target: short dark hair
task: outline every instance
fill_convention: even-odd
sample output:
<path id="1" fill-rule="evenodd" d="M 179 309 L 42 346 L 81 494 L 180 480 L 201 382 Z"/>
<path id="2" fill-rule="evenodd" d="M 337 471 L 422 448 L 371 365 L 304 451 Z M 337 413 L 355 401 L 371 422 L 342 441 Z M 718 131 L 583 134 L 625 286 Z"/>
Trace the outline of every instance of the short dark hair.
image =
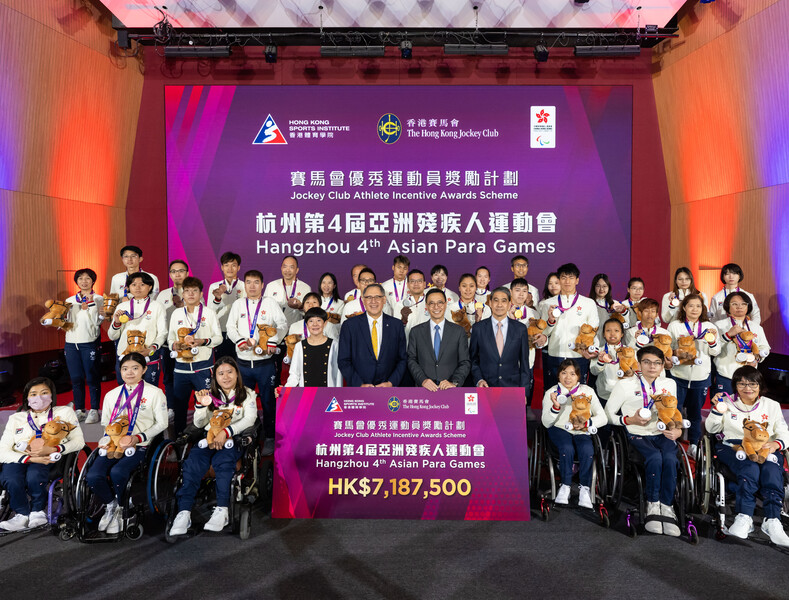
<path id="1" fill-rule="evenodd" d="M 37 377 L 30 380 L 25 386 L 23 392 L 22 404 L 18 410 L 18 412 L 24 412 L 30 409 L 28 401 L 28 397 L 31 389 L 38 385 L 46 385 L 49 389 L 51 393 L 52 399 L 51 407 L 56 406 L 56 387 L 54 382 L 50 378 L 44 377 Z"/>
<path id="2" fill-rule="evenodd" d="M 665 355 L 661 349 L 653 345 L 650 345 L 643 347 L 637 351 L 637 359 L 640 363 L 645 355 L 652 355 L 656 357 L 661 360 L 661 362 L 665 361 Z"/>
<path id="3" fill-rule="evenodd" d="M 368 273 L 372 275 L 376 280 L 377 282 L 377 277 L 375 273 L 372 269 L 368 267 L 364 267 L 357 275 L 357 280 L 364 273 Z"/>
<path id="4" fill-rule="evenodd" d="M 328 315 L 326 311 L 320 307 L 314 307 L 306 311 L 304 318 L 305 323 L 309 321 L 312 318 L 319 318 L 325 322 L 328 320 Z"/>
<path id="5" fill-rule="evenodd" d="M 127 276 L 126 281 L 126 288 L 128 289 L 135 279 L 141 279 L 143 284 L 150 286 L 151 288 L 150 294 L 153 289 L 155 285 L 152 277 L 149 273 L 145 272 L 137 272 L 131 274 Z"/>
<path id="6" fill-rule="evenodd" d="M 490 298 L 492 299 L 494 295 L 498 292 L 504 293 L 509 301 L 511 300 L 511 290 L 503 286 L 500 286 L 491 291 Z"/>
<path id="7" fill-rule="evenodd" d="M 605 301 L 609 304 L 613 304 L 612 287 L 610 280 L 607 274 L 603 273 L 597 273 L 593 278 L 591 284 L 590 290 L 589 297 L 596 300 L 597 296 L 596 290 L 596 286 L 599 281 L 604 281 L 608 287 L 608 291 L 605 297 Z"/>
<path id="8" fill-rule="evenodd" d="M 624 327 L 622 322 L 615 318 L 611 318 L 607 320 L 606 320 L 603 325 L 603 332 L 605 331 L 605 327 L 609 324 L 614 323 L 619 326 L 619 327 L 623 337 L 624 335 Z"/>
<path id="9" fill-rule="evenodd" d="M 211 379 L 210 390 L 211 395 L 217 398 L 221 398 L 223 394 L 221 388 L 218 384 L 216 377 L 218 368 L 223 364 L 227 364 L 231 366 L 235 369 L 237 377 L 235 389 L 234 403 L 237 407 L 242 405 L 247 396 L 247 392 L 242 379 L 242 375 L 235 359 L 229 356 L 224 356 L 217 359 L 214 365 Z"/>
<path id="10" fill-rule="evenodd" d="M 399 264 L 404 264 L 409 267 L 410 267 L 410 259 L 409 259 L 404 255 L 400 254 L 396 256 L 395 256 L 393 260 L 393 266 Z"/>
<path id="11" fill-rule="evenodd" d="M 182 285 L 183 289 L 196 287 L 202 292 L 204 288 L 202 281 L 196 277 L 190 276 L 185 278 Z"/>
<path id="12" fill-rule="evenodd" d="M 526 262 L 527 268 L 529 265 L 529 261 L 527 257 L 519 254 L 511 258 L 511 267 L 514 267 L 515 262 L 519 260 L 522 260 Z"/>
<path id="13" fill-rule="evenodd" d="M 580 378 L 581 372 L 579 364 L 573 359 L 564 359 L 559 365 L 557 371 L 557 375 L 563 371 L 568 368 L 572 368 L 578 377 Z"/>
<path id="14" fill-rule="evenodd" d="M 141 248 L 137 246 L 133 245 L 126 245 L 121 248 L 120 252 L 120 256 L 123 257 L 123 254 L 128 250 L 136 253 L 139 257 L 143 257 L 143 252 Z"/>
<path id="15" fill-rule="evenodd" d="M 738 264 L 734 263 L 728 263 L 721 268 L 720 275 L 720 281 L 725 284 L 724 275 L 727 273 L 733 273 L 738 275 L 739 279 L 738 284 L 744 280 L 744 273 L 742 269 Z"/>
<path id="16" fill-rule="evenodd" d="M 380 290 L 382 295 L 386 296 L 386 293 L 382 285 L 376 282 L 376 283 L 369 284 L 365 287 L 363 291 L 362 290 L 363 295 L 367 293 L 368 290 L 372 288 L 376 288 Z"/>
<path id="17" fill-rule="evenodd" d="M 141 353 L 137 352 L 131 352 L 120 359 L 119 367 L 121 367 L 127 362 L 132 361 L 136 362 L 142 366 L 143 368 L 147 368 L 147 364 L 145 358 Z"/>
<path id="18" fill-rule="evenodd" d="M 408 281 L 413 274 L 418 274 L 422 276 L 423 280 L 425 279 L 424 273 L 421 270 L 417 269 L 411 269 L 408 273 L 406 279 Z"/>
<path id="19" fill-rule="evenodd" d="M 265 282 L 263 275 L 259 270 L 255 269 L 251 269 L 244 273 L 243 280 L 246 280 L 248 277 L 260 279 L 261 283 Z"/>
<path id="20" fill-rule="evenodd" d="M 729 315 L 730 305 L 733 297 L 740 297 L 747 305 L 747 309 L 746 316 L 750 316 L 753 309 L 753 303 L 750 297 L 747 293 L 739 291 L 735 291 L 727 295 L 723 303 L 723 308 L 727 315 L 728 313 Z"/>
<path id="21" fill-rule="evenodd" d="M 441 271 L 443 271 L 448 277 L 448 270 L 446 266 L 439 264 L 437 264 L 431 268 L 430 274 L 432 278 L 432 276 Z"/>
<path id="22" fill-rule="evenodd" d="M 557 275 L 561 278 L 561 275 L 571 275 L 576 277 L 580 277 L 580 271 L 578 267 L 573 263 L 567 263 L 558 267 L 557 271 Z"/>
<path id="23" fill-rule="evenodd" d="M 308 300 L 309 298 L 313 298 L 318 301 L 319 306 L 320 306 L 322 301 L 321 299 L 321 295 L 316 292 L 311 291 L 303 296 L 302 300 L 302 304 Z"/>
<path id="24" fill-rule="evenodd" d="M 736 392 L 737 387 L 740 382 L 744 381 L 756 382 L 759 386 L 759 395 L 762 395 L 767 389 L 767 385 L 766 380 L 761 372 L 753 366 L 747 365 L 740 367 L 733 373 L 731 381 L 732 387 Z"/>
<path id="25" fill-rule="evenodd" d="M 234 261 L 240 266 L 241 264 L 241 257 L 239 254 L 229 251 L 222 253 L 220 260 L 221 265 Z"/>
<path id="26" fill-rule="evenodd" d="M 95 271 L 89 268 L 81 268 L 76 271 L 73 279 L 76 284 L 78 280 L 82 275 L 87 274 L 92 280 L 94 284 L 97 279 L 97 275 Z"/>
<path id="27" fill-rule="evenodd" d="M 643 310 L 651 308 L 655 308 L 656 310 L 660 311 L 660 303 L 656 300 L 648 297 L 644 297 L 639 301 L 638 306 L 639 310 L 643 311 Z"/>
<path id="28" fill-rule="evenodd" d="M 332 298 L 336 301 L 340 299 L 340 296 L 338 290 L 338 283 L 335 275 L 331 272 L 327 272 L 322 274 L 319 280 L 318 290 L 322 289 L 321 288 L 321 284 L 325 277 L 329 277 L 333 284 Z"/>
<path id="29" fill-rule="evenodd" d="M 176 259 L 172 261 L 171 261 L 168 266 L 168 270 L 172 268 L 172 266 L 179 263 L 184 265 L 188 271 L 189 267 L 188 263 L 185 260 L 181 259 Z"/>
<path id="30" fill-rule="evenodd" d="M 686 306 L 691 300 L 698 299 L 702 306 L 702 311 L 699 320 L 700 322 L 709 321 L 708 311 L 703 298 L 698 294 L 690 293 L 680 303 L 678 314 L 678 319 L 681 323 L 687 319 L 686 312 Z"/>
<path id="31" fill-rule="evenodd" d="M 297 267 L 297 269 L 299 265 L 297 257 L 289 254 L 289 255 L 284 256 L 281 262 L 281 264 L 285 262 L 284 261 L 290 258 L 294 260 L 296 263 Z"/>
<path id="32" fill-rule="evenodd" d="M 446 302 L 446 295 L 443 290 L 433 287 L 428 289 L 425 295 L 425 302 L 426 304 L 428 299 L 431 294 L 441 294 L 444 299 Z"/>
<path id="33" fill-rule="evenodd" d="M 527 280 L 523 278 L 517 278 L 513 279 L 510 285 L 510 289 L 511 289 L 517 286 L 521 286 L 529 288 L 528 287 L 529 285 Z"/>

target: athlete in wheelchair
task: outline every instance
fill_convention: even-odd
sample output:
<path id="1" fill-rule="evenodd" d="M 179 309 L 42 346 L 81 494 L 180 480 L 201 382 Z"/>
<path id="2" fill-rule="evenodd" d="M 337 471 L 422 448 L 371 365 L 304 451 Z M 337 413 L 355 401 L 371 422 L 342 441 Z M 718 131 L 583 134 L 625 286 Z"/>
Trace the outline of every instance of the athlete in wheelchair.
<path id="1" fill-rule="evenodd" d="M 244 386 L 237 363 L 232 357 L 222 357 L 215 364 L 210 389 L 196 393 L 193 429 L 161 454 L 175 455 L 175 466 L 181 465 L 180 476 L 175 480 L 174 493 L 167 514 L 174 516 L 166 531 L 168 542 L 187 534 L 191 525 L 192 510 L 198 496 L 206 497 L 210 494 L 208 484 L 212 479 L 216 497 L 216 504 L 210 517 L 203 527 L 203 531 L 220 532 L 232 521 L 234 530 L 238 531 L 244 539 L 249 535 L 251 507 L 258 495 L 258 413 L 255 393 Z M 161 482 L 152 486 L 157 505 L 168 502 Z M 157 471 L 173 468 L 174 461 L 163 457 L 157 459 Z"/>
<path id="2" fill-rule="evenodd" d="M 547 468 L 550 484 L 550 491 L 540 492 L 540 508 L 542 517 L 546 520 L 550 513 L 551 504 L 569 505 L 574 467 L 578 465 L 579 492 L 578 508 L 596 509 L 603 525 L 608 526 L 608 513 L 602 501 L 606 490 L 605 473 L 602 450 L 596 434 L 598 429 L 607 423 L 605 412 L 592 388 L 579 383 L 580 369 L 575 361 L 568 359 L 560 364 L 558 370 L 558 385 L 546 391 L 543 401 L 542 425 L 537 432 L 532 453 L 532 485 L 535 490 L 540 490 L 542 469 Z M 560 481 L 558 492 L 556 488 L 556 473 L 558 469 Z"/>
<path id="3" fill-rule="evenodd" d="M 727 534 L 745 540 L 754 529 L 754 513 L 760 498 L 764 517 L 760 527 L 774 545 L 789 547 L 789 536 L 785 533 L 781 518 L 787 493 L 786 450 L 789 439 L 789 432 L 779 403 L 762 395 L 766 388 L 766 383 L 762 374 L 752 366 L 744 366 L 737 369 L 732 376 L 733 395 L 721 392 L 712 398 L 712 408 L 704 426 L 709 434 L 703 439 L 698 468 L 701 512 L 714 511 L 718 537 L 722 539 Z M 734 521 L 726 528 L 725 517 L 731 510 L 731 503 L 727 501 L 727 492 L 734 497 Z M 715 498 L 714 506 L 710 501 Z"/>
<path id="4" fill-rule="evenodd" d="M 673 380 L 660 376 L 665 360 L 663 352 L 654 346 L 646 346 L 637 352 L 640 372 L 615 384 L 605 408 L 609 422 L 620 427 L 615 427 L 607 449 L 608 472 L 607 476 L 612 505 L 617 508 L 623 505 L 632 506 L 626 510 L 626 521 L 629 535 L 637 536 L 637 523 L 643 520 L 645 530 L 651 533 L 679 537 L 684 528 L 692 544 L 698 542 L 698 534 L 692 520 L 686 515 L 693 508 L 693 482 L 688 458 L 683 446 L 676 442 L 683 430 L 679 427 L 668 429 L 660 422 L 654 404 L 656 397 L 662 395 L 676 396 L 676 385 Z"/>
<path id="5" fill-rule="evenodd" d="M 54 383 L 49 378 L 39 377 L 30 381 L 24 388 L 22 405 L 18 411 L 10 416 L 0 442 L 0 536 L 12 532 L 23 532 L 50 526 L 57 532 L 73 507 L 73 495 L 80 457 L 84 461 L 85 451 L 83 436 L 75 411 L 67 406 L 56 406 L 56 392 Z"/>

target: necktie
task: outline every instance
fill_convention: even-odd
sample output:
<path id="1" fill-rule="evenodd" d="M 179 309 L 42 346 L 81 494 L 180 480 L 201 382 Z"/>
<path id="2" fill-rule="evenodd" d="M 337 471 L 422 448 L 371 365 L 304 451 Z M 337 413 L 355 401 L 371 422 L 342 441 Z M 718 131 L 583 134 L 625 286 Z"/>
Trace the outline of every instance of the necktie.
<path id="1" fill-rule="evenodd" d="M 501 356 L 503 352 L 504 346 L 504 339 L 502 331 L 503 326 L 502 322 L 497 322 L 498 330 L 496 334 L 496 343 L 499 355 Z"/>
<path id="2" fill-rule="evenodd" d="M 441 338 L 439 331 L 439 325 L 435 325 L 434 344 L 435 356 L 438 360 L 440 350 Z"/>
<path id="3" fill-rule="evenodd" d="M 371 335 L 372 344 L 374 353 L 376 360 L 378 359 L 378 336 L 377 329 L 376 324 L 377 326 L 377 320 L 373 320 L 372 330 Z"/>

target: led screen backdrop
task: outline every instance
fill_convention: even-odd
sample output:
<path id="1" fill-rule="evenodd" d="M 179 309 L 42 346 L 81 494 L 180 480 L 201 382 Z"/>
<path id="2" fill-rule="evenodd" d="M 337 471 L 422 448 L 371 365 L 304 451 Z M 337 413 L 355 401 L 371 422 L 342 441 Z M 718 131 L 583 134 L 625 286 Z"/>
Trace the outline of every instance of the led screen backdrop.
<path id="1" fill-rule="evenodd" d="M 278 275 L 280 258 L 289 253 L 300 257 L 300 277 L 313 286 L 322 271 L 336 272 L 343 290 L 349 288 L 351 266 L 360 262 L 373 266 L 382 281 L 391 276 L 392 258 L 400 252 L 409 256 L 412 266 L 427 271 L 438 262 L 449 267 L 449 287 L 455 289 L 458 275 L 484 264 L 492 270 L 494 284 L 510 281 L 509 257 L 520 252 L 530 258 L 529 280 L 541 290 L 545 275 L 563 262 L 574 261 L 581 267 L 584 293 L 593 274 L 604 271 L 621 290 L 629 277 L 630 236 L 632 95 L 630 86 L 379 87 L 167 86 L 166 91 L 169 256 L 187 258 L 193 273 L 207 281 L 221 278 L 216 258 L 227 249 L 243 255 L 242 269 L 260 268 L 267 280 Z"/>

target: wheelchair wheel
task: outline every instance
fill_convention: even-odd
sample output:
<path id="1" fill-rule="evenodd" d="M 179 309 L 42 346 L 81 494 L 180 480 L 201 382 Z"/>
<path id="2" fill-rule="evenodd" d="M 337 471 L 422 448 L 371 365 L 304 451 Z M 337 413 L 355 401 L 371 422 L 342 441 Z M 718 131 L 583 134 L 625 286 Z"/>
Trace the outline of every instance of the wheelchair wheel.
<path id="1" fill-rule="evenodd" d="M 593 495 L 592 502 L 597 502 L 604 503 L 608 494 L 608 485 L 607 480 L 605 458 L 600 440 L 596 434 L 592 436 L 594 452 L 593 475 L 591 490 Z"/>
<path id="2" fill-rule="evenodd" d="M 614 432 L 609 439 L 606 451 L 606 464 L 607 478 L 606 480 L 608 488 L 607 494 L 610 505 L 616 508 L 619 504 L 623 496 L 624 474 L 624 449 L 622 436 Z"/>
<path id="3" fill-rule="evenodd" d="M 678 444 L 680 451 L 680 469 L 686 482 L 685 493 L 683 498 L 686 510 L 691 511 L 695 497 L 694 473 L 690 463 L 690 458 L 685 450 L 684 446 Z"/>
<path id="4" fill-rule="evenodd" d="M 91 450 L 89 446 L 85 445 L 82 449 L 72 455 L 68 455 L 70 459 L 65 468 L 62 487 L 64 500 L 64 512 L 69 514 L 76 510 L 76 497 L 78 480 L 81 473 L 91 454 Z"/>
<path id="5" fill-rule="evenodd" d="M 241 506 L 239 509 L 239 532 L 240 539 L 245 540 L 249 538 L 251 531 L 251 506 Z"/>
<path id="6" fill-rule="evenodd" d="M 697 496 L 697 500 L 700 511 L 704 515 L 708 514 L 713 493 L 712 449 L 712 444 L 709 436 L 705 436 L 700 440 L 699 455 L 699 459 L 696 464 L 695 481 L 695 487 Z"/>
<path id="7" fill-rule="evenodd" d="M 7 490 L 3 489 L 0 492 L 0 521 L 7 520 L 10 515 L 11 510 L 10 507 L 10 498 Z"/>
<path id="8" fill-rule="evenodd" d="M 538 488 L 541 462 L 542 461 L 543 443 L 541 436 L 542 429 L 538 424 L 534 437 L 533 445 L 529 459 L 529 468 L 530 482 L 529 480 L 530 489 L 535 490 Z"/>
<path id="9" fill-rule="evenodd" d="M 159 516 L 165 516 L 172 507 L 181 474 L 183 455 L 183 451 L 173 441 L 162 443 L 155 451 L 148 472 L 148 499 L 149 507 L 152 513 Z"/>
<path id="10" fill-rule="evenodd" d="M 126 529 L 125 534 L 128 539 L 132 540 L 139 540 L 142 536 L 144 532 L 144 527 L 140 524 L 137 523 L 129 525 Z"/>

